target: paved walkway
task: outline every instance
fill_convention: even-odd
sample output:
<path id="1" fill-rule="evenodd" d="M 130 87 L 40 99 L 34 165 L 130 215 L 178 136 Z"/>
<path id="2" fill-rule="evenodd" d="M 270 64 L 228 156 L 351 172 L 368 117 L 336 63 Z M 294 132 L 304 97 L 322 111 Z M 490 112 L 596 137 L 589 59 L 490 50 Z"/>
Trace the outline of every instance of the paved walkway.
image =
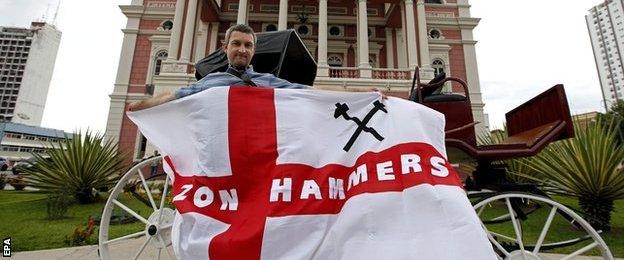
<path id="1" fill-rule="evenodd" d="M 23 260 L 99 260 L 98 248 L 97 244 L 89 246 L 73 247 L 47 250 L 20 252 L 15 253 L 10 259 Z M 144 237 L 136 239 L 125 240 L 124 242 L 111 245 L 110 255 L 110 259 L 133 259 L 139 249 L 145 241 Z M 153 244 L 149 243 L 138 259 L 157 259 L 158 251 Z M 170 259 L 164 249 L 160 259 Z M 171 249 L 171 254 L 174 254 Z"/>
<path id="2" fill-rule="evenodd" d="M 15 253 L 11 259 L 22 260 L 75 260 L 95 260 L 99 259 L 97 245 L 93 245 L 91 246 L 87 246 L 46 250 L 23 252 Z M 143 238 L 127 240 L 125 242 L 117 244 L 111 246 L 111 255 L 110 259 L 132 259 L 146 239 Z M 157 251 L 152 244 L 148 244 L 145 250 L 138 259 L 157 259 Z M 564 256 L 553 254 L 543 254 L 541 259 L 550 260 L 560 259 Z M 603 259 L 600 257 L 594 257 L 582 256 L 573 259 L 584 260 L 594 260 Z M 162 252 L 161 259 L 170 259 L 164 249 Z M 617 258 L 617 260 L 624 260 L 621 258 Z"/>

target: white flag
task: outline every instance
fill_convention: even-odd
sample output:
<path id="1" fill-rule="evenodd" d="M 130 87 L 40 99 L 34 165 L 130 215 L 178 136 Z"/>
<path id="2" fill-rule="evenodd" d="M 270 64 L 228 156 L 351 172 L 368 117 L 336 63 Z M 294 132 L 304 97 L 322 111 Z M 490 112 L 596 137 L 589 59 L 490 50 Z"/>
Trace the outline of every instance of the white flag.
<path id="1" fill-rule="evenodd" d="M 459 177 L 446 159 L 444 143 L 444 116 L 438 112 L 406 100 L 391 98 L 382 101 L 378 94 L 240 87 L 218 87 L 152 108 L 128 114 L 147 138 L 165 155 L 167 173 L 173 178 L 173 201 L 178 211 L 172 230 L 173 249 L 180 259 L 494 259 L 494 252 L 464 191 Z"/>

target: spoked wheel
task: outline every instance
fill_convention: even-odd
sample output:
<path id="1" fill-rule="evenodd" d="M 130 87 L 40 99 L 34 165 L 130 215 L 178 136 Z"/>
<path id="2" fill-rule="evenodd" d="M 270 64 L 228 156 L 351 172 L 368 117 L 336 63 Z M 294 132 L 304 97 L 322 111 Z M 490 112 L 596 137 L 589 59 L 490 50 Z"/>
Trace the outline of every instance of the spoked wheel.
<path id="1" fill-rule="evenodd" d="M 595 229 L 591 227 L 588 223 L 572 210 L 561 204 L 545 197 L 524 193 L 512 192 L 510 193 L 502 193 L 485 198 L 478 202 L 474 206 L 488 237 L 500 259 L 512 260 L 519 259 L 531 260 L 536 259 L 573 259 L 577 256 L 590 253 L 594 255 L 601 255 L 603 259 L 614 259 L 606 244 Z M 506 219 L 509 221 L 491 221 Z M 530 217 L 525 213 L 530 212 Z"/>
<path id="2" fill-rule="evenodd" d="M 163 158 L 159 156 L 143 161 L 131 168 L 120 180 L 111 192 L 103 211 L 99 232 L 99 257 L 104 260 L 113 259 L 175 259 L 171 244 L 171 226 L 176 212 L 171 204 L 171 179 L 165 174 L 151 176 L 143 170 L 154 162 L 159 162 Z"/>

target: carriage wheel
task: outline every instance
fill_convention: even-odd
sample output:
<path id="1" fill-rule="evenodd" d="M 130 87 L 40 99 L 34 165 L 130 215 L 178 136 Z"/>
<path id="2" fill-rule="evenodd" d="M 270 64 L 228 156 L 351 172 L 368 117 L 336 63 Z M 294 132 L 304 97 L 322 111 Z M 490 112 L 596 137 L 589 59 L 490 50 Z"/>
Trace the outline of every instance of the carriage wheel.
<path id="1" fill-rule="evenodd" d="M 601 255 L 603 259 L 614 259 L 606 244 L 595 229 L 591 227 L 588 223 L 572 210 L 557 202 L 545 197 L 524 193 L 511 192 L 507 193 L 501 193 L 485 198 L 473 206 L 482 221 L 482 225 L 499 258 L 508 260 L 523 259 L 527 260 L 538 259 L 555 259 L 553 254 L 563 255 L 561 259 L 573 259 L 578 255 L 590 253 L 597 255 Z M 510 220 L 502 223 L 490 220 L 506 218 Z M 531 216 L 527 216 L 523 211 L 531 211 Z"/>
<path id="2" fill-rule="evenodd" d="M 171 244 L 171 226 L 175 215 L 175 211 L 172 206 L 167 203 L 171 200 L 166 196 L 171 194 L 171 179 L 165 174 L 147 177 L 150 173 L 145 174 L 144 168 L 153 162 L 162 160 L 161 155 L 143 161 L 131 168 L 128 172 L 124 174 L 111 192 L 103 211 L 99 231 L 99 257 L 104 260 L 113 259 L 175 259 Z M 134 223 L 117 225 L 113 222 L 123 223 L 130 222 Z"/>

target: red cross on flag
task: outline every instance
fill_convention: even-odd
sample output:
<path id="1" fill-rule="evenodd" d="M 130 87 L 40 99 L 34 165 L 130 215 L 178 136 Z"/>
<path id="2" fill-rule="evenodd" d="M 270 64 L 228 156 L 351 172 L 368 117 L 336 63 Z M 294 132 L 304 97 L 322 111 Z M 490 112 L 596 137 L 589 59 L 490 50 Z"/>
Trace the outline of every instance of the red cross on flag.
<path id="1" fill-rule="evenodd" d="M 442 114 L 409 101 L 393 98 L 381 101 L 378 94 L 240 87 L 218 87 L 152 108 L 127 114 L 165 157 L 167 173 L 173 178 L 173 199 L 177 212 L 172 231 L 173 250 L 180 259 L 494 259 L 494 252 L 466 195 L 457 174 L 446 159 L 444 143 L 444 118 Z"/>

